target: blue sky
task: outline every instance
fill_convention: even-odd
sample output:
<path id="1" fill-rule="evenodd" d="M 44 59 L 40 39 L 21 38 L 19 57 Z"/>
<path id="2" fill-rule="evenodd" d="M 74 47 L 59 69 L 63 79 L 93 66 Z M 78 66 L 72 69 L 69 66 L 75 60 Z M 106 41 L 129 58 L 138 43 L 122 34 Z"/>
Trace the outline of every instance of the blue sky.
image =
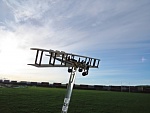
<path id="1" fill-rule="evenodd" d="M 33 81 L 38 81 L 59 82 L 64 83 L 68 82 L 69 76 L 67 72 L 67 68 L 38 68 L 26 65 L 34 62 L 35 52 L 30 50 L 31 47 L 59 50 L 97 58 L 101 59 L 101 61 L 99 69 L 90 69 L 89 75 L 83 78 L 80 73 L 77 73 L 76 80 L 76 84 L 91 84 L 114 85 L 150 85 L 150 0 L 86 0 L 1 0 L 0 3 L 0 75 L 1 79 L 20 80 Z"/>

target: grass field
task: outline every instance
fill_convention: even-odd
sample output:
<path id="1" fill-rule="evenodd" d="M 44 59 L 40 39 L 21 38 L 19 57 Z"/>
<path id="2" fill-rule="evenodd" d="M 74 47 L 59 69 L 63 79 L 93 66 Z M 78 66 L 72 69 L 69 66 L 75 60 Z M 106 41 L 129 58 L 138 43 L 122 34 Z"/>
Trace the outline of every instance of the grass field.
<path id="1" fill-rule="evenodd" d="M 150 113 L 150 94 L 133 93 L 117 92 L 102 91 L 82 90 L 73 90 L 73 92 L 70 104 L 68 113 Z M 26 87 L 28 88 L 0 88 L 0 113 L 60 113 L 61 111 L 62 106 L 64 97 L 67 89 L 51 88 L 30 87 Z"/>

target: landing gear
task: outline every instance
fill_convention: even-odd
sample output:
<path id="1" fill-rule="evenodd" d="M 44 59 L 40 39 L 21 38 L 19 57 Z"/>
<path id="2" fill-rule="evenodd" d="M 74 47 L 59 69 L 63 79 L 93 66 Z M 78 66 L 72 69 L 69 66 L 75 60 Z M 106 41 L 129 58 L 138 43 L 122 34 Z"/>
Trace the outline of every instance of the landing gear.
<path id="1" fill-rule="evenodd" d="M 68 69 L 68 72 L 71 73 L 72 71 L 72 69 Z"/>
<path id="2" fill-rule="evenodd" d="M 80 67 L 78 71 L 81 72 L 84 70 L 81 68 Z"/>
<path id="3" fill-rule="evenodd" d="M 82 76 L 84 76 L 88 75 L 88 71 L 86 71 L 82 73 Z"/>
<path id="4" fill-rule="evenodd" d="M 72 67 L 68 67 L 68 71 L 70 74 L 73 70 Z"/>
<path id="5" fill-rule="evenodd" d="M 82 76 L 84 76 L 88 75 L 89 67 L 88 65 L 87 65 L 84 72 L 82 72 Z"/>

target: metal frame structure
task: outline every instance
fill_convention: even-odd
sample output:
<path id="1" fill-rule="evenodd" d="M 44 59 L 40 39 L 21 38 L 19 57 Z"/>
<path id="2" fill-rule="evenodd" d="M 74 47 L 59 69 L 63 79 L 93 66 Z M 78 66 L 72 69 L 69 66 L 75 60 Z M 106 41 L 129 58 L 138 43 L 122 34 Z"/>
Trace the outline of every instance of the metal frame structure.
<path id="1" fill-rule="evenodd" d="M 55 50 L 50 50 L 35 48 L 31 48 L 31 50 L 35 50 L 36 52 L 35 62 L 32 64 L 27 64 L 29 65 L 39 67 L 68 67 L 68 72 L 71 73 L 70 76 L 69 83 L 68 81 L 67 91 L 66 95 L 64 99 L 64 103 L 62 108 L 62 112 L 60 113 L 67 113 L 69 104 L 71 97 L 72 92 L 75 80 L 75 75 L 77 70 L 77 68 L 80 73 L 81 71 L 83 76 L 89 75 L 88 74 L 89 68 L 98 68 L 100 60 L 100 59 L 93 58 L 79 55 L 74 54 L 70 53 L 67 53 L 63 51 L 57 51 L 59 50 L 53 51 Z M 48 61 L 47 62 L 43 62 L 43 58 L 45 57 L 48 57 Z M 45 56 L 44 54 L 45 52 Z"/>

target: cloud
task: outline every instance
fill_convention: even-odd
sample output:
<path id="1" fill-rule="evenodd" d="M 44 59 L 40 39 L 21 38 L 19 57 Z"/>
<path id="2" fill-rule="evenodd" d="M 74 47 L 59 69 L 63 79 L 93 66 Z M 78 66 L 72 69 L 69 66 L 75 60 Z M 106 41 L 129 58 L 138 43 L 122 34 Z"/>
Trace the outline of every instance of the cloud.
<path id="1" fill-rule="evenodd" d="M 12 10 L 14 14 L 15 18 L 17 22 L 29 20 L 27 19 L 39 19 L 41 18 L 43 13 L 49 9 L 49 6 L 56 2 L 57 1 L 51 0 L 46 0 L 42 1 L 36 0 L 32 1 L 28 0 L 27 1 L 23 1 L 13 0 L 15 1 L 9 0 L 5 0 L 7 1 L 4 1 Z"/>
<path id="2" fill-rule="evenodd" d="M 130 3 L 127 1 L 120 1 L 122 2 L 114 1 L 89 1 L 91 0 L 85 1 L 70 1 L 68 2 L 59 0 L 53 1 L 45 0 L 44 2 L 38 0 L 32 1 L 26 0 L 28 1 L 21 1 L 13 0 L 15 1 L 8 0 L 2 1 L 8 5 L 11 10 L 16 20 L 11 20 L 7 19 L 4 24 L 4 28 L 16 34 L 16 37 L 21 37 L 20 39 L 23 43 L 19 44 L 24 47 L 35 46 L 47 48 L 66 49 L 64 50 L 72 49 L 78 51 L 81 47 L 84 51 L 89 50 L 93 50 L 95 49 L 100 50 L 120 48 L 131 48 L 146 47 L 149 45 L 141 43 L 141 41 L 145 40 L 149 40 L 149 36 L 143 36 L 143 34 L 148 34 L 149 30 L 148 22 L 150 18 L 150 16 L 148 12 L 149 8 L 149 1 L 130 1 Z M 137 42 L 140 42 L 138 45 L 137 46 Z"/>
<path id="3" fill-rule="evenodd" d="M 16 21 L 10 25 L 15 26 L 16 32 L 21 26 L 22 34 L 30 34 L 34 41 L 38 45 L 45 45 L 46 42 L 50 44 L 54 44 L 56 48 L 63 47 L 72 48 L 70 49 L 76 48 L 77 50 L 80 48 L 96 49 L 101 48 L 101 49 L 110 48 L 118 48 L 118 47 L 122 48 L 131 46 L 132 47 L 135 41 L 148 40 L 148 37 L 144 37 L 145 39 L 140 35 L 148 32 L 149 26 L 147 26 L 147 22 L 150 17 L 146 11 L 149 10 L 147 2 L 137 2 L 131 1 L 130 4 L 126 1 L 121 2 L 115 1 L 113 2 L 109 1 L 94 1 L 96 2 L 90 1 L 72 1 L 68 2 L 59 0 L 55 1 L 51 0 L 52 1 L 45 0 L 44 2 L 36 0 L 34 1 L 12 1 L 8 0 L 4 2 L 11 8 L 14 15 Z M 41 34 L 38 37 L 36 31 Z M 42 42 L 38 44 L 38 40 Z M 11 23 L 8 21 L 7 25 Z M 127 44 L 131 42 L 133 44 Z M 15 24 L 18 24 L 17 27 Z M 124 46 L 121 45 L 124 43 Z M 36 37 L 35 39 L 32 37 Z M 109 45 L 106 47 L 105 45 Z"/>

